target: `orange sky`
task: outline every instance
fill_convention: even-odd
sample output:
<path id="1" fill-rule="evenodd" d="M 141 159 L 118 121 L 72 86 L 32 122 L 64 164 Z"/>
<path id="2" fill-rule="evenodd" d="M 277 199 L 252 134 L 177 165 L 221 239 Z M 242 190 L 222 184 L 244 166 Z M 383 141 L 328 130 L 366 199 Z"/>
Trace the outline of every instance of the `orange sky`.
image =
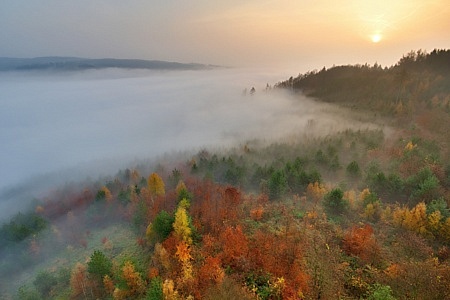
<path id="1" fill-rule="evenodd" d="M 206 63 L 235 66 L 257 66 L 286 67 L 302 71 L 337 64 L 376 62 L 386 65 L 392 65 L 404 54 L 411 50 L 424 49 L 430 51 L 436 48 L 450 48 L 450 6 L 448 0 L 389 0 L 366 1 L 346 0 L 335 1 L 327 0 L 280 0 L 266 1 L 260 0 L 196 1 L 96 0 L 61 1 L 57 0 L 25 1 L 4 0 L 0 5 L 0 38 L 3 42 L 0 48 L 0 56 L 17 56 L 22 57 L 56 55 L 67 56 L 137 58 Z M 375 34 L 378 42 L 373 42 Z"/>

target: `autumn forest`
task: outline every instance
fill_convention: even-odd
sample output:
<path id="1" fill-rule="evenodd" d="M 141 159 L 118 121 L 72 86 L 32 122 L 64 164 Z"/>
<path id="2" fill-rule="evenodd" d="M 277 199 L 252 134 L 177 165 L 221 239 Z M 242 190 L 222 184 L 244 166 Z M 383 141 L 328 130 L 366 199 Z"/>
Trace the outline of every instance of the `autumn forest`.
<path id="1" fill-rule="evenodd" d="M 204 149 L 187 157 L 167 158 L 148 165 L 139 165 L 121 170 L 108 177 L 55 187 L 41 198 L 33 199 L 28 209 L 22 211 L 0 225 L 0 299 L 333 299 L 450 299 L 450 50 L 435 50 L 429 53 L 420 50 L 407 53 L 392 67 L 383 67 L 377 64 L 337 66 L 309 72 L 274 84 L 255 93 L 276 93 L 280 91 L 308 97 L 346 110 L 349 118 L 377 123 L 378 128 L 349 129 L 321 136 L 304 134 L 281 141 L 266 143 L 254 140 L 224 149 Z M 308 132 L 317 129 L 316 120 L 310 119 L 306 126 Z"/>

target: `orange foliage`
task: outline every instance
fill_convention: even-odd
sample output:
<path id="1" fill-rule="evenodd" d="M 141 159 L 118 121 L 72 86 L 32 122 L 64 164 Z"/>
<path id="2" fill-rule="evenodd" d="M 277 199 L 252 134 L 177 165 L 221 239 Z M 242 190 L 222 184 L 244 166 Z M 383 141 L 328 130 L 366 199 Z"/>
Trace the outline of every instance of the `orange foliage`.
<path id="1" fill-rule="evenodd" d="M 139 272 L 136 271 L 134 266 L 130 261 L 126 261 L 123 267 L 122 266 L 122 271 L 123 277 L 127 285 L 128 289 L 126 292 L 127 296 L 137 296 L 143 294 L 143 293 L 145 289 L 145 283 L 140 276 Z"/>
<path id="2" fill-rule="evenodd" d="M 154 267 L 150 267 L 148 271 L 148 279 L 151 279 L 156 277 L 159 276 L 159 271 L 158 269 Z"/>
<path id="3" fill-rule="evenodd" d="M 108 276 L 110 275 L 105 275 L 103 279 L 103 283 L 105 290 L 106 291 L 108 295 L 113 295 L 115 288 L 114 283 L 110 277 Z"/>
<path id="4" fill-rule="evenodd" d="M 264 212 L 264 208 L 261 206 L 259 206 L 255 208 L 251 210 L 250 211 L 250 216 L 253 220 L 258 221 L 260 221 L 262 219 Z"/>
<path id="5" fill-rule="evenodd" d="M 198 276 L 200 280 L 200 282 L 206 285 L 207 284 L 212 282 L 213 283 L 217 284 L 221 283 L 225 275 L 225 273 L 221 266 L 221 262 L 220 258 L 208 256 L 205 260 L 202 267 L 199 269 L 199 273 Z"/>
<path id="6" fill-rule="evenodd" d="M 85 298 L 91 293 L 92 289 L 92 285 L 91 281 L 89 281 L 87 275 L 88 277 L 87 267 L 81 263 L 77 263 L 71 273 L 70 284 L 71 289 L 72 293 L 72 297 L 79 298 L 83 296 Z"/>
<path id="7" fill-rule="evenodd" d="M 182 241 L 176 246 L 177 250 L 175 254 L 178 259 L 183 263 L 188 261 L 192 259 L 191 252 L 189 245 L 186 242 Z"/>
<path id="8" fill-rule="evenodd" d="M 44 212 L 44 208 L 42 206 L 38 205 L 35 209 L 35 212 L 38 214 L 42 214 Z"/>
<path id="9" fill-rule="evenodd" d="M 235 228 L 228 226 L 221 232 L 219 239 L 223 244 L 223 251 L 219 254 L 224 264 L 229 265 L 237 269 L 241 269 L 243 267 L 242 263 L 246 258 L 248 254 L 249 250 L 248 242 L 247 238 L 243 232 L 241 226 L 236 226 Z"/>
<path id="10" fill-rule="evenodd" d="M 363 261 L 368 262 L 376 258 L 379 251 L 379 247 L 374 237 L 373 232 L 373 228 L 367 224 L 361 227 L 354 226 L 348 230 L 344 237 L 343 242 L 343 248 L 346 253 L 350 255 L 354 255 L 360 257 Z"/>

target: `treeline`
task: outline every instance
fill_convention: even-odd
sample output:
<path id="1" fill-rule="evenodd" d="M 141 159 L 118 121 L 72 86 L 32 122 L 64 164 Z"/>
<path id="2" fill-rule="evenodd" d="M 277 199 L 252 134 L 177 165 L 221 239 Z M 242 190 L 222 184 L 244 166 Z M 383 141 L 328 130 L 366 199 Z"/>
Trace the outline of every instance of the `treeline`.
<path id="1" fill-rule="evenodd" d="M 398 115 L 405 115 L 417 112 L 424 108 L 434 108 L 444 110 L 450 114 L 450 50 L 439 50 L 435 49 L 430 54 L 420 50 L 411 52 L 405 55 L 393 66 L 384 68 L 377 64 L 371 65 L 356 65 L 336 66 L 328 69 L 324 68 L 319 71 L 310 71 L 274 85 L 279 88 L 287 88 L 302 92 L 309 96 L 316 97 L 326 102 L 342 104 L 347 106 L 360 108 Z"/>

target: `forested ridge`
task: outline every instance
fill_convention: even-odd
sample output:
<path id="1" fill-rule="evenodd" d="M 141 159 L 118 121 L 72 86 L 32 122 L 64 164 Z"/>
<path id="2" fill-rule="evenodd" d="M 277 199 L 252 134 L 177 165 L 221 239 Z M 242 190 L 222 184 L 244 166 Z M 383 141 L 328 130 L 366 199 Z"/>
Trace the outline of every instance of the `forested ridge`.
<path id="1" fill-rule="evenodd" d="M 450 123 L 450 50 L 435 50 L 429 54 L 419 51 L 406 54 L 395 66 L 384 68 L 377 65 L 341 66 L 305 74 L 277 84 L 276 88 L 287 88 L 324 101 L 346 106 L 375 120 L 383 117 L 393 132 L 387 133 L 382 129 L 352 129 L 324 136 L 305 135 L 286 141 L 266 145 L 253 141 L 220 151 L 205 149 L 181 161 L 162 160 L 153 166 L 141 165 L 120 171 L 112 176 L 80 185 L 69 184 L 52 190 L 43 198 L 34 200 L 30 209 L 14 216 L 0 227 L 0 298 L 13 299 L 450 299 L 450 140 L 448 131 Z M 307 128 L 315 127 L 312 121 Z"/>

